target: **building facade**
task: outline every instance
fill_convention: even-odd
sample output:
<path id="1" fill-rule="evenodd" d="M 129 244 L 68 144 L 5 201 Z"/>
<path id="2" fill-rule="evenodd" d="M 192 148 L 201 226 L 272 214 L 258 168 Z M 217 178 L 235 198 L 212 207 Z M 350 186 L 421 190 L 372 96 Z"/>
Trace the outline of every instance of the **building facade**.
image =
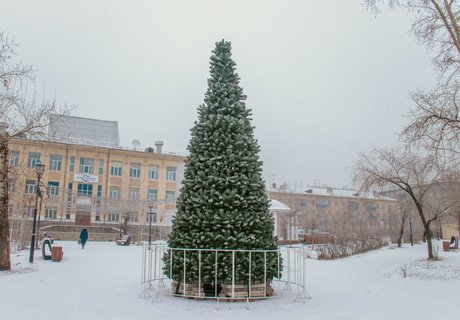
<path id="1" fill-rule="evenodd" d="M 325 187 L 309 187 L 303 192 L 290 192 L 282 188 L 268 192 L 270 198 L 277 200 L 287 205 L 291 210 L 277 220 L 279 240 L 296 240 L 299 234 L 328 233 L 334 235 L 392 235 L 397 233 L 400 207 L 398 201 L 375 192 L 358 192 L 354 190 Z"/>
<path id="2" fill-rule="evenodd" d="M 170 225 L 176 210 L 175 200 L 178 194 L 183 175 L 184 157 L 179 155 L 161 153 L 149 148 L 145 151 L 128 150 L 116 147 L 107 147 L 15 138 L 10 141 L 8 161 L 9 167 L 9 213 L 12 218 L 32 218 L 35 207 L 37 190 L 37 178 L 35 168 L 38 163 L 45 164 L 45 171 L 40 183 L 43 195 L 41 203 L 39 201 L 39 216 L 41 221 L 69 222 L 78 225 L 119 224 L 126 218 L 130 224 L 147 224 L 149 217 L 155 216 L 155 224 Z M 154 216 L 147 213 L 153 212 Z"/>

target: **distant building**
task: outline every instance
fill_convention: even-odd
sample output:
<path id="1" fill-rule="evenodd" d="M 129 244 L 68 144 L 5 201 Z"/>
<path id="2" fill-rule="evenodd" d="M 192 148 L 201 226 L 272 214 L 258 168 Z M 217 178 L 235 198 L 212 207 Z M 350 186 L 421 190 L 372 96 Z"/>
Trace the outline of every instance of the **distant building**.
<path id="1" fill-rule="evenodd" d="M 73 144 L 78 144 L 95 146 L 118 147 L 120 142 L 119 138 L 118 121 L 111 121 L 70 116 L 53 116 L 55 118 L 49 128 L 48 133 L 52 140 L 55 141 Z"/>
<path id="2" fill-rule="evenodd" d="M 433 237 L 438 238 L 450 239 L 451 236 L 457 236 L 460 229 L 460 212 L 458 204 L 458 199 L 460 195 L 460 182 L 456 180 L 442 180 L 438 182 L 430 185 L 423 185 L 422 187 L 425 192 L 422 203 L 426 220 L 431 220 L 430 227 Z M 382 195 L 393 198 L 398 199 L 405 211 L 412 230 L 414 241 L 420 241 L 424 239 L 424 228 L 417 209 L 413 201 L 406 192 L 398 188 L 384 191 Z M 404 236 L 406 240 L 410 237 L 409 227 L 406 227 Z M 432 221 L 435 213 L 439 214 L 438 218 Z"/>
<path id="3" fill-rule="evenodd" d="M 349 189 L 326 187 L 307 187 L 304 192 L 291 192 L 284 187 L 268 192 L 270 198 L 277 200 L 285 204 L 290 208 L 290 212 L 278 218 L 278 223 L 277 227 L 280 240 L 296 240 L 299 234 L 323 233 L 340 234 L 352 234 L 356 235 L 371 234 L 392 235 L 397 229 L 397 219 L 399 219 L 399 202 L 395 199 L 383 196 L 376 192 L 368 192 L 364 193 Z"/>

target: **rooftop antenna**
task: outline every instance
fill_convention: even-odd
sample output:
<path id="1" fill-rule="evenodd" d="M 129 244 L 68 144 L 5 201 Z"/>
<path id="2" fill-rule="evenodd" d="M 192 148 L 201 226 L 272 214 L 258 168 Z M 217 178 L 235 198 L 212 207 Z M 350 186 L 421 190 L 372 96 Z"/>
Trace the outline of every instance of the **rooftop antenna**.
<path id="1" fill-rule="evenodd" d="M 133 142 L 131 142 L 134 148 L 134 150 L 136 150 L 138 149 L 136 148 L 141 146 L 141 142 L 139 140 L 135 139 L 133 140 L 131 141 Z"/>

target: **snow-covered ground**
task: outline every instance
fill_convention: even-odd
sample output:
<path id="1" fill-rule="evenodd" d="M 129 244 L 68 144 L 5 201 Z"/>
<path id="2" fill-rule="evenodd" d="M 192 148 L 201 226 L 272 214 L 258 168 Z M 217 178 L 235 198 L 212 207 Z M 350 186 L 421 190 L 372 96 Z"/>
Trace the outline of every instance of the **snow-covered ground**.
<path id="1" fill-rule="evenodd" d="M 170 296 L 163 291 L 162 302 L 139 298 L 141 291 L 141 270 L 142 248 L 135 246 L 125 247 L 117 246 L 113 243 L 91 242 L 82 250 L 76 242 L 59 242 L 55 245 L 63 245 L 65 258 L 60 262 L 44 261 L 36 250 L 34 264 L 28 264 L 28 251 L 12 255 L 13 271 L 0 273 L 0 320 L 25 319 L 89 319 L 93 320 L 106 319 L 251 319 L 386 319 L 455 319 L 460 315 L 460 251 L 439 252 L 442 261 L 426 262 L 426 245 L 407 246 L 400 248 L 388 248 L 344 259 L 332 261 L 319 261 L 309 258 L 306 264 L 308 273 L 307 286 L 312 299 L 303 303 L 293 302 L 297 290 L 283 291 L 281 285 L 278 298 L 250 303 L 233 303 L 189 300 Z M 407 277 L 403 277 L 402 267 L 406 269 Z"/>

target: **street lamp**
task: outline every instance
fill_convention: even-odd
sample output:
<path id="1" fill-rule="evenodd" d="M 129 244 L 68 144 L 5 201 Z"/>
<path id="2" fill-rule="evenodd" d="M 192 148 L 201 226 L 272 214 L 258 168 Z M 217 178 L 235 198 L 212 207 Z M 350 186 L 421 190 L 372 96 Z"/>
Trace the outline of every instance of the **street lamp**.
<path id="1" fill-rule="evenodd" d="M 45 169 L 45 165 L 40 163 L 37 163 L 35 167 L 37 179 L 37 185 L 35 206 L 33 222 L 32 233 L 30 249 L 30 255 L 29 262 L 33 264 L 34 254 L 34 250 L 36 234 L 36 224 L 37 216 L 38 202 L 38 198 L 41 198 L 40 183 L 41 178 L 43 175 Z"/>
<path id="2" fill-rule="evenodd" d="M 156 213 L 152 211 L 153 207 L 153 203 L 150 203 L 149 206 L 149 213 L 148 211 L 149 219 L 149 249 L 151 245 L 152 235 L 152 220 L 155 220 L 156 216 Z"/>
<path id="3" fill-rule="evenodd" d="M 39 194 L 40 202 L 38 208 L 37 226 L 36 228 L 39 232 L 40 228 L 40 215 L 42 206 L 43 196 L 43 195 L 40 189 L 36 192 Z M 39 238 L 37 235 L 36 239 L 35 248 L 39 249 Z M 46 198 L 47 200 L 50 196 L 48 192 L 46 191 Z M 41 184 L 45 189 L 46 190 L 46 186 L 45 186 L 42 181 Z M 37 187 L 40 188 L 40 187 L 41 186 Z"/>

